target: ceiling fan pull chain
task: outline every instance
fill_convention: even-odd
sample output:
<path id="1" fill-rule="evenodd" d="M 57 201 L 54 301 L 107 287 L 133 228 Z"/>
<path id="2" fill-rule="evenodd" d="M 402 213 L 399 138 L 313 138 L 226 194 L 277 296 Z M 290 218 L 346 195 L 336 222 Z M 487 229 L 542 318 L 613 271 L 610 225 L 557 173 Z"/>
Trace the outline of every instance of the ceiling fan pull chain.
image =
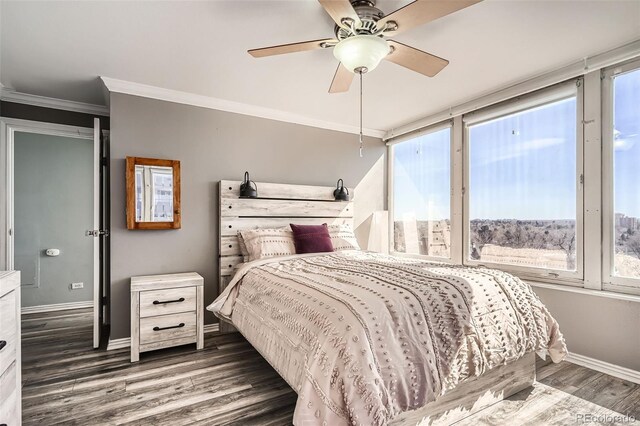
<path id="1" fill-rule="evenodd" d="M 362 127 L 363 126 L 362 119 L 363 114 L 362 107 L 362 99 L 363 93 L 362 86 L 362 82 L 363 76 L 361 71 L 359 74 L 360 91 L 359 98 L 359 123 L 360 127 L 359 132 L 359 155 L 361 159 L 363 156 L 363 152 Z"/>

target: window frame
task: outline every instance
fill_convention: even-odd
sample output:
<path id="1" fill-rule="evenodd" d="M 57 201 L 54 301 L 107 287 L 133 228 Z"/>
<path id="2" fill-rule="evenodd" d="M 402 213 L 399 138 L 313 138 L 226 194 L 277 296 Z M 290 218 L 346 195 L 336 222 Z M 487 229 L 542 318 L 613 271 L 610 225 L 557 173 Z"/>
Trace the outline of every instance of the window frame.
<path id="1" fill-rule="evenodd" d="M 602 239 L 602 277 L 603 289 L 620 293 L 640 295 L 640 278 L 623 277 L 614 275 L 615 260 L 614 189 L 614 137 L 613 133 L 614 127 L 614 79 L 621 75 L 640 70 L 640 59 L 635 59 L 602 70 L 602 139 L 603 143 L 602 156 L 602 185 L 602 228 L 603 232 Z"/>
<path id="2" fill-rule="evenodd" d="M 458 241 L 453 237 L 457 234 L 454 233 L 454 181 L 456 174 L 454 168 L 455 147 L 454 138 L 454 120 L 448 119 L 402 136 L 391 141 L 387 142 L 388 152 L 388 205 L 389 217 L 388 221 L 389 249 L 389 253 L 394 256 L 409 258 L 414 258 L 449 264 L 458 264 L 457 257 L 454 252 L 458 250 Z M 448 128 L 450 132 L 450 138 L 449 142 L 450 148 L 450 212 L 449 218 L 451 230 L 449 253 L 449 258 L 410 253 L 396 252 L 395 247 L 394 228 L 395 224 L 394 217 L 394 165 L 395 159 L 394 150 L 394 146 L 420 137 L 429 134 L 437 132 Z"/>
<path id="3" fill-rule="evenodd" d="M 584 108 L 584 79 L 580 77 L 522 96 L 483 109 L 463 115 L 463 191 L 462 264 L 466 266 L 483 266 L 503 270 L 525 279 L 537 281 L 549 281 L 575 285 L 581 285 L 584 279 L 584 193 L 583 189 L 584 157 L 584 128 L 583 124 Z M 470 189 L 470 149 L 469 130 L 471 126 L 560 101 L 575 96 L 576 98 L 576 231 L 576 271 L 553 270 L 545 268 L 539 268 L 527 267 L 502 263 L 477 261 L 470 258 L 470 246 L 468 242 L 470 237 L 470 219 L 469 215 Z"/>
<path id="4" fill-rule="evenodd" d="M 451 127 L 451 195 L 451 245 L 450 260 L 419 255 L 410 255 L 394 252 L 393 220 L 389 221 L 390 254 L 406 257 L 414 257 L 463 266 L 483 265 L 510 272 L 532 284 L 572 287 L 605 294 L 615 297 L 640 297 L 640 279 L 614 276 L 615 233 L 613 187 L 614 182 L 613 83 L 615 76 L 640 69 L 640 57 L 635 49 L 632 54 L 613 57 L 593 65 L 573 69 L 558 76 L 550 74 L 483 97 L 477 99 L 425 118 L 404 127 L 425 126 L 407 133 L 387 132 L 387 184 L 388 210 L 393 212 L 393 145 L 448 122 Z M 563 84 L 579 84 L 577 91 L 577 154 L 576 172 L 578 176 L 576 219 L 576 235 L 578 239 L 576 250 L 576 273 L 561 274 L 545 269 L 530 268 L 498 263 L 482 263 L 469 259 L 469 246 L 467 242 L 470 233 L 468 213 L 469 196 L 464 189 L 468 187 L 468 132 L 464 121 L 510 104 L 516 105 L 535 98 L 537 94 L 550 93 Z"/>

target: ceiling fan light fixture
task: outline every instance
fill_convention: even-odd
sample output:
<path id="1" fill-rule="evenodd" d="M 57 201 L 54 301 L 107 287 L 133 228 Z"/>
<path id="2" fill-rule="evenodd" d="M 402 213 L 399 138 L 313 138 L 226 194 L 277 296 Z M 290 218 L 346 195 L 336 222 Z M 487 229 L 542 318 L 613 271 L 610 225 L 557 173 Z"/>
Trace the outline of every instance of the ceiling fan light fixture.
<path id="1" fill-rule="evenodd" d="M 333 52 L 335 57 L 350 71 L 354 73 L 365 72 L 369 72 L 376 68 L 382 59 L 389 54 L 390 50 L 389 44 L 383 38 L 373 35 L 357 35 L 342 40 L 335 46 Z"/>

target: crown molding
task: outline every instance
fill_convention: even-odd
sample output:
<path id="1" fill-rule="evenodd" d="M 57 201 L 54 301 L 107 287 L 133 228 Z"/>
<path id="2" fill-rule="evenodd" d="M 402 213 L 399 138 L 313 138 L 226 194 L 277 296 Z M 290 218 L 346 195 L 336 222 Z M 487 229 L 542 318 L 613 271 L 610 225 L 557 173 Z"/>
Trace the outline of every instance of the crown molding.
<path id="1" fill-rule="evenodd" d="M 106 106 L 98 105 L 41 96 L 19 92 L 4 87 L 0 87 L 0 99 L 3 101 L 55 109 L 96 115 L 105 116 L 110 116 L 110 109 Z"/>
<path id="2" fill-rule="evenodd" d="M 100 76 L 108 91 L 182 104 L 234 113 L 307 126 L 355 134 L 359 134 L 359 127 L 320 120 L 284 111 L 201 95 L 121 80 Z M 363 128 L 363 134 L 370 137 L 382 138 L 386 132 L 382 130 Z"/>

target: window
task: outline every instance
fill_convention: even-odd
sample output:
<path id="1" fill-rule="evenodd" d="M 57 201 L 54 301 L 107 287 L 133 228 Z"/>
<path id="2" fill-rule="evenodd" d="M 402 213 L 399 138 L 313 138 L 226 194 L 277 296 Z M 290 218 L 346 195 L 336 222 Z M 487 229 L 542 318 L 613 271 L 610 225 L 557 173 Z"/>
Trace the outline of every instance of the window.
<path id="1" fill-rule="evenodd" d="M 611 76 L 612 92 L 612 101 L 608 106 L 611 119 L 607 129 L 609 144 L 612 166 L 610 174 L 612 181 L 612 199 L 609 206 L 611 214 L 609 226 L 612 236 L 613 243 L 607 248 L 613 256 L 613 260 L 610 264 L 612 275 L 623 279 L 640 279 L 640 191 L 637 187 L 640 183 L 640 103 L 640 69 L 624 70 Z"/>
<path id="2" fill-rule="evenodd" d="M 497 93 L 451 108 L 432 117 L 451 117 L 450 124 L 423 129 L 409 137 L 389 141 L 389 206 L 391 218 L 390 235 L 394 252 L 472 266 L 479 265 L 504 270 L 531 282 L 543 282 L 640 295 L 640 102 L 640 58 L 602 69 L 590 69 L 582 76 L 535 91 L 526 82 L 522 88 L 527 94 L 490 105 L 493 100 L 501 98 L 505 93 Z M 469 111 L 472 104 L 489 106 Z"/>
<path id="3" fill-rule="evenodd" d="M 433 129 L 429 132 L 392 146 L 392 205 L 394 252 L 399 253 L 414 254 L 445 259 L 450 258 L 451 202 L 451 128 L 447 124 L 447 128 Z"/>
<path id="4" fill-rule="evenodd" d="M 512 112 L 514 107 L 509 105 L 491 113 L 492 118 L 471 121 L 467 126 L 468 174 L 466 262 L 473 263 L 508 265 L 517 270 L 543 274 L 547 274 L 549 270 L 572 274 L 578 273 L 578 245 L 581 237 L 578 226 L 577 149 L 577 98 L 574 87 L 572 96 L 562 93 L 533 105 Z"/>

